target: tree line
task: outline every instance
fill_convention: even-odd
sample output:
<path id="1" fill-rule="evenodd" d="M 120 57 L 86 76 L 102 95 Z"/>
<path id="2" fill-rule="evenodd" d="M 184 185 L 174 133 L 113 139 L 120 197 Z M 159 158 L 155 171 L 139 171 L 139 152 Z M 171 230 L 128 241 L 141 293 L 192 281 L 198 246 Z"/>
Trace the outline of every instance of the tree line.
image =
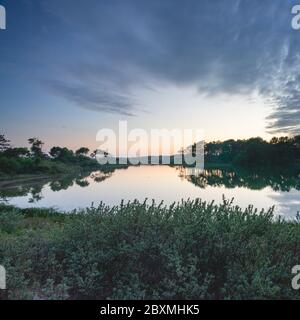
<path id="1" fill-rule="evenodd" d="M 4 134 L 0 134 L 0 173 L 9 174 L 43 173 L 67 173 L 81 167 L 88 168 L 98 166 L 94 159 L 96 154 L 94 150 L 88 158 L 89 148 L 83 147 L 79 148 L 75 152 L 65 147 L 52 147 L 49 154 L 44 152 L 43 149 L 44 142 L 37 138 L 28 138 L 29 147 L 12 147 L 9 140 L 5 136 Z"/>
<path id="2" fill-rule="evenodd" d="M 60 147 L 56 146 L 52 147 L 49 153 L 44 153 L 43 148 L 44 142 L 37 138 L 32 138 L 28 139 L 29 147 L 12 147 L 9 141 L 4 134 L 0 134 L 0 174 L 49 173 L 65 173 L 80 168 L 95 168 L 99 166 L 95 159 L 97 150 L 90 152 L 89 148 L 82 147 L 74 151 L 65 147 Z M 217 141 L 205 143 L 204 147 L 205 161 L 209 163 L 226 163 L 243 166 L 283 165 L 300 164 L 300 135 L 293 137 L 273 137 L 269 142 L 259 137 L 242 140 L 235 140 Z M 196 152 L 196 143 L 191 148 L 193 153 Z M 102 150 L 103 156 L 109 155 Z"/>
<path id="3" fill-rule="evenodd" d="M 204 147 L 205 159 L 206 162 L 227 163 L 239 165 L 282 165 L 300 162 L 300 135 L 292 137 L 273 137 L 269 142 L 259 137 L 242 140 L 234 140 L 232 139 L 224 141 L 217 141 L 206 143 Z M 196 149 L 196 143 L 191 147 L 194 153 Z"/>

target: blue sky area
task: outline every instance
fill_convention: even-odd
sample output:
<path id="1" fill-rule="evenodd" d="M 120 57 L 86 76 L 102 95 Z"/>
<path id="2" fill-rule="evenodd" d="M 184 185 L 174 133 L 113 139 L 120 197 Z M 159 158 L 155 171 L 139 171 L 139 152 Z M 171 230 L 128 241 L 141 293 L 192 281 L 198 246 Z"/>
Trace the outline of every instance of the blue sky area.
<path id="1" fill-rule="evenodd" d="M 150 0 L 0 0 L 0 5 L 5 6 L 7 14 L 7 30 L 0 30 L 0 127 L 15 145 L 25 145 L 28 137 L 37 136 L 46 141 L 46 146 L 63 145 L 73 148 L 85 145 L 91 148 L 96 147 L 96 132 L 102 128 L 118 128 L 118 120 L 127 120 L 130 127 L 148 129 L 155 128 L 204 128 L 206 140 L 211 140 L 257 136 L 269 138 L 273 135 L 300 133 L 300 32 L 291 28 L 291 8 L 297 1 L 275 0 L 201 0 Z"/>

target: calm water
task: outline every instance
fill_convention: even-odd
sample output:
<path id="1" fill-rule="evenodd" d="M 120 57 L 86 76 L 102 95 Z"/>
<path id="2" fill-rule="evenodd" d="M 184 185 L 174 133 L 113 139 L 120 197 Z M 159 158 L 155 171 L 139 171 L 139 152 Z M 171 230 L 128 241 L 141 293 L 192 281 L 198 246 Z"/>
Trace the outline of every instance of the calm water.
<path id="1" fill-rule="evenodd" d="M 94 172 L 88 176 L 74 177 L 63 177 L 53 180 L 39 181 L 7 187 L 0 189 L 1 201 L 22 207 L 55 207 L 65 211 L 99 204 L 102 201 L 109 205 L 119 204 L 122 199 L 126 201 L 137 199 L 143 201 L 147 198 L 158 202 L 163 201 L 168 204 L 185 199 L 201 198 L 202 200 L 221 202 L 223 194 L 227 199 L 235 198 L 234 203 L 246 208 L 250 203 L 260 209 L 276 205 L 276 213 L 288 217 L 294 216 L 300 209 L 300 179 L 297 173 L 290 174 L 278 172 L 266 172 L 223 170 L 206 170 L 202 172 L 191 172 L 191 169 L 177 168 L 172 168 L 168 166 L 141 166 L 117 170 L 110 173 Z M 191 173 L 197 174 L 191 177 Z"/>

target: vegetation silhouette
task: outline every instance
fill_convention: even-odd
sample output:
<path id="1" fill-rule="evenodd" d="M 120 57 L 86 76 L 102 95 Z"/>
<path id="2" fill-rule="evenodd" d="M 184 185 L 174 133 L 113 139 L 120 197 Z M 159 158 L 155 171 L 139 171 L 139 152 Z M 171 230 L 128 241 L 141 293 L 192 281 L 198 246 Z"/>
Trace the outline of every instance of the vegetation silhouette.
<path id="1" fill-rule="evenodd" d="M 48 153 L 44 152 L 43 149 L 44 142 L 37 138 L 28 138 L 29 148 L 23 147 L 12 147 L 9 140 L 2 134 L 0 136 L 0 179 L 5 180 L 17 175 L 30 174 L 45 174 L 49 175 L 64 174 L 72 174 L 89 170 L 89 172 L 101 169 L 105 170 L 108 172 L 115 168 L 126 168 L 126 165 L 114 165 L 110 164 L 104 165 L 100 165 L 97 161 L 95 155 L 96 155 L 95 151 L 88 155 L 89 149 L 85 147 L 82 147 L 75 151 L 69 149 L 65 147 L 54 146 Z"/>
<path id="2" fill-rule="evenodd" d="M 275 168 L 258 168 L 252 167 L 248 168 L 240 167 L 230 167 L 221 169 L 217 168 L 206 169 L 196 175 L 189 172 L 190 168 L 185 168 L 182 166 L 177 168 L 179 177 L 187 180 L 197 186 L 204 189 L 208 186 L 232 188 L 243 187 L 253 190 L 261 190 L 267 187 L 271 187 L 275 191 L 289 191 L 292 189 L 300 190 L 300 169 L 279 168 L 273 169 Z"/>
<path id="3" fill-rule="evenodd" d="M 205 164 L 209 166 L 213 165 L 217 168 L 227 165 L 238 167 L 238 173 L 231 177 L 231 172 L 224 172 L 225 176 L 222 181 L 227 185 L 234 184 L 232 185 L 246 184 L 243 179 L 251 183 L 251 188 L 257 184 L 257 188 L 269 184 L 273 185 L 276 190 L 277 183 L 281 189 L 287 184 L 288 186 L 290 181 L 286 183 L 280 180 L 279 172 L 286 168 L 293 170 L 300 168 L 300 136 L 294 137 L 282 137 L 278 138 L 274 137 L 268 142 L 260 138 L 253 138 L 245 140 L 231 140 L 211 142 L 204 144 L 204 150 Z M 100 170 L 109 173 L 115 169 L 128 167 L 128 165 L 113 164 L 101 165 L 96 161 L 96 153 L 103 153 L 104 158 L 108 156 L 107 151 L 95 150 L 89 155 L 90 150 L 86 147 L 82 147 L 75 151 L 69 149 L 65 147 L 53 146 L 48 154 L 43 151 L 44 142 L 37 138 L 32 138 L 28 139 L 30 147 L 12 147 L 9 140 L 2 133 L 0 136 L 0 180 L 8 179 L 16 175 L 29 174 L 44 174 L 48 175 L 69 174 L 77 174 L 80 172 L 90 172 Z M 194 155 L 196 150 L 197 143 L 181 151 L 182 157 L 185 151 Z M 220 177 L 214 175 L 208 179 L 212 182 L 214 178 L 216 181 L 220 181 Z M 195 177 L 193 182 L 202 185 L 199 178 Z M 259 168 L 267 168 L 268 176 Z M 290 180 L 290 173 L 283 173 Z M 171 166 L 174 161 L 174 156 L 171 156 Z M 298 186 L 297 180 L 291 184 Z M 248 172 L 250 167 L 253 172 Z M 159 156 L 160 161 L 163 156 Z M 262 178 L 256 178 L 257 175 Z"/>
<path id="4" fill-rule="evenodd" d="M 231 163 L 237 165 L 249 166 L 284 165 L 300 165 L 300 135 L 293 137 L 279 137 L 281 138 L 274 137 L 268 142 L 261 138 L 252 138 L 245 140 L 227 140 L 223 142 L 218 141 L 214 142 L 206 143 L 204 147 L 205 159 L 208 162 L 216 162 Z"/>
<path id="5" fill-rule="evenodd" d="M 115 170 L 113 167 L 109 173 L 107 167 L 104 172 L 100 170 L 90 173 L 81 173 L 77 175 L 68 175 L 53 177 L 46 177 L 42 179 L 20 182 L 17 181 L 8 185 L 0 186 L 0 202 L 8 203 L 9 199 L 14 197 L 18 197 L 27 196 L 29 203 L 36 203 L 43 199 L 42 193 L 43 189 L 47 186 L 54 192 L 58 192 L 62 190 L 66 190 L 75 185 L 75 184 L 81 188 L 88 187 L 91 183 L 88 181 L 93 181 L 96 183 L 100 183 L 110 178 Z"/>

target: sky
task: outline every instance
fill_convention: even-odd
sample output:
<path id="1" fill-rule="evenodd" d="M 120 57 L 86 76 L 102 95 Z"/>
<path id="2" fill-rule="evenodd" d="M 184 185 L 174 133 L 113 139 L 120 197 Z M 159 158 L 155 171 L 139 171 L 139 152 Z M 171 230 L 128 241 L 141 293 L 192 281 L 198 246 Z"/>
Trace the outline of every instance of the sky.
<path id="1" fill-rule="evenodd" d="M 291 8 L 298 1 L 286 0 L 150 0 L 0 0 L 0 4 L 6 8 L 7 30 L 0 30 L 0 128 L 15 146 L 25 145 L 28 137 L 38 137 L 45 141 L 45 148 L 55 145 L 76 148 L 83 146 L 97 148 L 96 137 L 98 130 L 105 128 L 118 129 L 119 120 L 127 120 L 129 128 L 156 129 L 203 129 L 206 141 L 230 139 L 241 139 L 258 136 L 268 139 L 274 135 L 292 135 L 300 133 L 300 30 L 293 30 Z"/>

